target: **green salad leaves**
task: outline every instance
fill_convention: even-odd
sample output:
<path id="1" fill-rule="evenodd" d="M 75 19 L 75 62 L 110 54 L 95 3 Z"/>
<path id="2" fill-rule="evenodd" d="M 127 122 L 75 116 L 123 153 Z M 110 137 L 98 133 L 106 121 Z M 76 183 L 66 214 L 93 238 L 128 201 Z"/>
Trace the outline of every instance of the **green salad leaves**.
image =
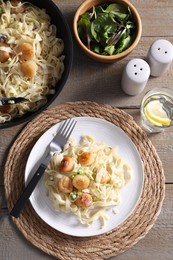
<path id="1" fill-rule="evenodd" d="M 78 30 L 79 36 L 83 43 L 92 51 L 98 54 L 107 55 L 112 55 L 120 53 L 129 47 L 133 43 L 136 30 L 135 26 L 130 9 L 120 4 L 113 3 L 111 4 L 105 4 L 98 6 L 94 7 L 89 11 L 80 16 L 78 23 Z"/>

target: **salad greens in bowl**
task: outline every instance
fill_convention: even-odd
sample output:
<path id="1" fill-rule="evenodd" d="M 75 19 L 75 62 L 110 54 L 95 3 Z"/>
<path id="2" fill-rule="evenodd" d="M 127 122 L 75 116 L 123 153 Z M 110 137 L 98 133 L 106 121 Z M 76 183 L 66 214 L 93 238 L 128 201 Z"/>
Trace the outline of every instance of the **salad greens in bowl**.
<path id="1" fill-rule="evenodd" d="M 123 58 L 129 54 L 137 45 L 140 39 L 142 31 L 142 26 L 140 17 L 136 9 L 129 1 L 125 0 L 112 0 L 108 1 L 102 0 L 86 0 L 78 9 L 75 15 L 73 25 L 74 33 L 79 44 L 86 54 L 98 61 L 105 62 L 111 62 L 116 61 Z"/>

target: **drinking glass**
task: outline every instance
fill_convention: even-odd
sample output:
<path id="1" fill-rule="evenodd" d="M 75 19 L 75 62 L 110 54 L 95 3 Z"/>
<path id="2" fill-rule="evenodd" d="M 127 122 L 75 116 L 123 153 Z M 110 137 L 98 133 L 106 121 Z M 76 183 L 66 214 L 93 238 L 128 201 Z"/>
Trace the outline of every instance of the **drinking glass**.
<path id="1" fill-rule="evenodd" d="M 173 125 L 173 90 L 170 89 L 165 87 L 159 87 L 151 90 L 146 93 L 143 98 L 141 104 L 141 106 L 140 110 L 142 123 L 142 128 L 148 132 L 153 133 L 160 132 L 169 127 Z"/>

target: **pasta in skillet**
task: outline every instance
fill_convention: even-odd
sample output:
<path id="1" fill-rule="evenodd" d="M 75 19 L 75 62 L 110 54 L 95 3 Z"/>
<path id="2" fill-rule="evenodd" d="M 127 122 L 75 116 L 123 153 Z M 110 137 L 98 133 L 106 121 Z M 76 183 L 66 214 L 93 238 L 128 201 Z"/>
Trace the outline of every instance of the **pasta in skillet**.
<path id="1" fill-rule="evenodd" d="M 64 47 L 63 40 L 56 37 L 56 26 L 50 23 L 50 17 L 46 14 L 45 10 L 39 8 L 27 2 L 21 2 L 18 0 L 5 1 L 0 0 L 0 80 L 0 97 L 24 97 L 30 100 L 28 102 L 16 104 L 10 106 L 0 107 L 0 124 L 10 120 L 15 117 L 20 117 L 29 111 L 36 111 L 47 102 L 47 95 L 55 93 L 55 86 L 61 77 L 64 70 L 64 56 L 62 55 Z"/>
<path id="2" fill-rule="evenodd" d="M 108 219 L 108 214 L 106 214 L 106 209 L 112 207 L 112 210 L 116 211 L 116 206 L 121 202 L 120 197 L 121 189 L 131 180 L 132 174 L 131 166 L 124 161 L 124 159 L 119 156 L 117 152 L 117 148 L 112 148 L 102 143 L 96 142 L 92 136 L 83 136 L 79 144 L 76 143 L 74 139 L 70 139 L 64 147 L 63 151 L 60 153 L 54 153 L 51 161 L 45 173 L 45 184 L 48 195 L 53 202 L 55 209 L 60 210 L 67 213 L 72 212 L 74 213 L 82 224 L 91 225 L 94 221 L 98 220 L 101 222 L 101 226 L 104 227 Z"/>

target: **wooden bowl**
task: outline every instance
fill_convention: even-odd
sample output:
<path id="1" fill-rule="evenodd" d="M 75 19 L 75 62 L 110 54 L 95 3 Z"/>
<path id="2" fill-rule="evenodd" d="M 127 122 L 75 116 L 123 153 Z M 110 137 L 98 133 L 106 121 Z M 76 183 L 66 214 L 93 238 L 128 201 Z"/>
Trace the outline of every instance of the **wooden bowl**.
<path id="1" fill-rule="evenodd" d="M 125 57 L 133 51 L 139 42 L 142 32 L 142 25 L 140 17 L 138 12 L 134 6 L 127 0 L 107 0 L 109 1 L 103 0 L 85 0 L 79 7 L 76 12 L 74 17 L 73 24 L 73 29 L 75 37 L 79 45 L 84 52 L 91 58 L 97 61 L 102 62 L 115 62 Z M 107 56 L 109 55 L 104 55 L 98 54 L 94 52 L 89 49 L 85 45 L 81 40 L 78 33 L 77 23 L 79 19 L 80 15 L 81 15 L 88 11 L 92 9 L 93 6 L 97 6 L 102 4 L 105 3 L 117 3 L 125 6 L 130 8 L 132 15 L 134 21 L 136 26 L 136 32 L 134 40 L 132 44 L 125 50 L 120 53 L 113 55 Z"/>

